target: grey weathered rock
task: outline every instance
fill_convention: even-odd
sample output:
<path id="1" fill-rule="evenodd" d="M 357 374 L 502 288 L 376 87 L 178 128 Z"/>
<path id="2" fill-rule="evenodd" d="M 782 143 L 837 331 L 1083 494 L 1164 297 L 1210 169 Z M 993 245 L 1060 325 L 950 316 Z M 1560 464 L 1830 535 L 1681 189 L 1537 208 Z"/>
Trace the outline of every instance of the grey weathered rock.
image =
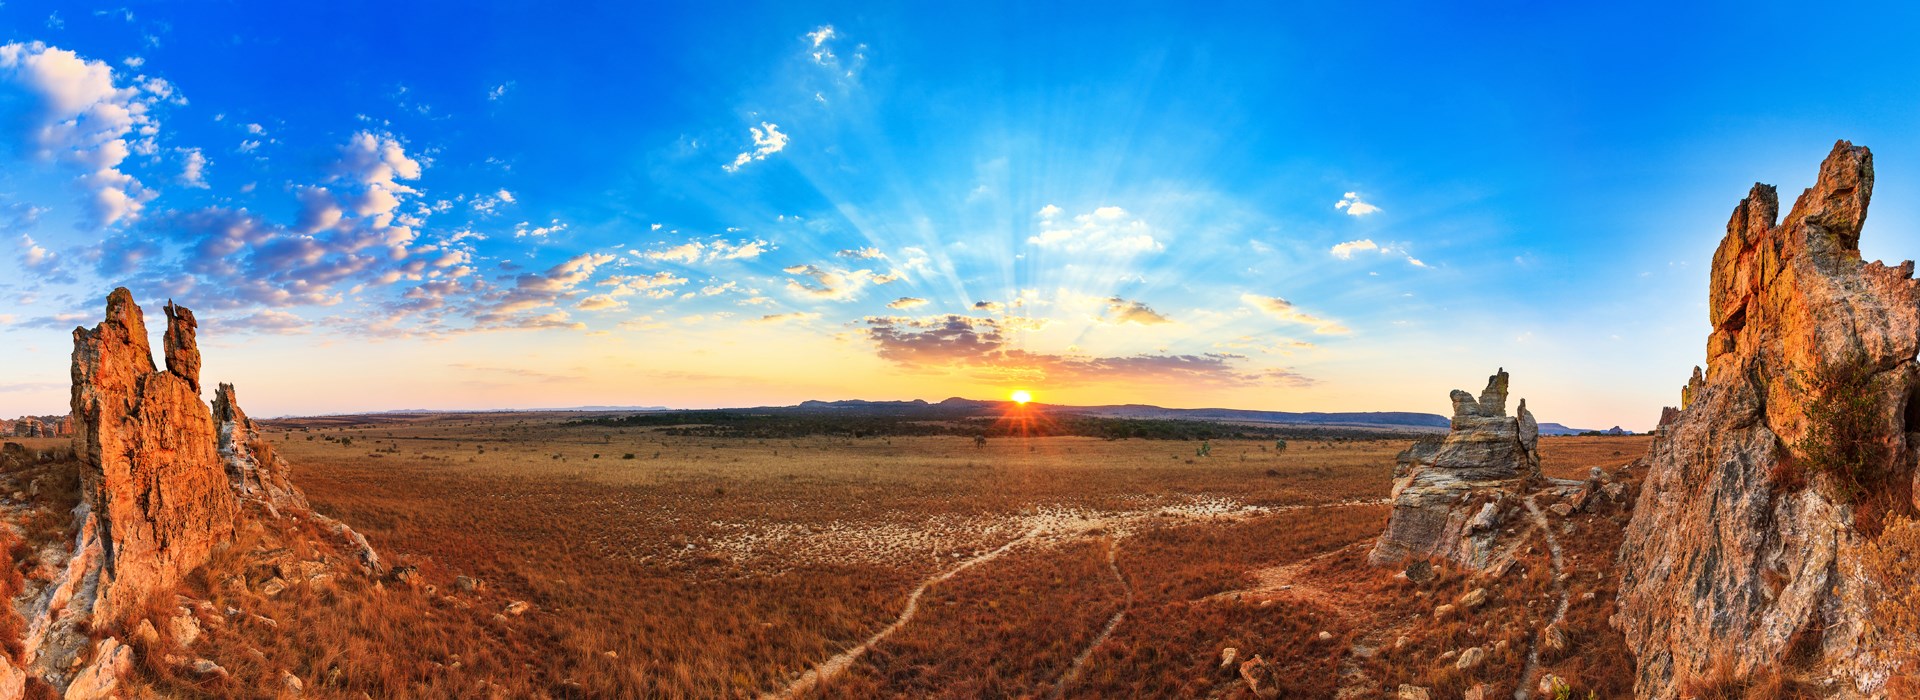
<path id="1" fill-rule="evenodd" d="M 1683 409 L 1650 446 L 1646 478 L 1620 553 L 1621 586 L 1616 621 L 1637 661 L 1636 696 L 1663 700 L 1677 697 L 1685 680 L 1724 664 L 1742 676 L 1778 667 L 1802 633 L 1814 634 L 1816 674 L 1837 680 L 1846 692 L 1877 695 L 1896 658 L 1913 650 L 1894 648 L 1872 634 L 1868 604 L 1874 594 L 1852 558 L 1863 536 L 1855 527 L 1853 507 L 1835 500 L 1829 476 L 1802 473 L 1800 479 L 1777 478 L 1800 463 L 1796 445 L 1808 432 L 1809 394 L 1800 382 L 1830 363 L 1858 361 L 1872 376 L 1862 421 L 1873 432 L 1868 441 L 1885 447 L 1884 463 L 1874 465 L 1903 485 L 1913 479 L 1920 438 L 1920 367 L 1920 284 L 1912 278 L 1913 262 L 1894 267 L 1861 261 L 1858 243 L 1873 185 L 1871 153 L 1842 140 L 1821 165 L 1818 180 L 1776 225 L 1779 207 L 1774 187 L 1757 184 L 1735 210 L 1714 259 L 1709 290 L 1711 333 L 1704 376 L 1697 368 L 1683 393 Z"/>
<path id="2" fill-rule="evenodd" d="M 1513 416 L 1507 416 L 1508 374 L 1503 370 L 1493 375 L 1479 397 L 1456 389 L 1451 395 L 1454 411 L 1449 433 L 1442 441 L 1421 441 L 1400 455 L 1393 492 L 1393 508 L 1386 530 L 1368 556 L 1375 565 L 1390 565 L 1411 559 L 1444 558 L 1477 569 L 1490 564 L 1494 541 L 1506 515 L 1520 508 L 1515 497 L 1541 480 L 1537 450 L 1538 425 L 1522 400 Z"/>

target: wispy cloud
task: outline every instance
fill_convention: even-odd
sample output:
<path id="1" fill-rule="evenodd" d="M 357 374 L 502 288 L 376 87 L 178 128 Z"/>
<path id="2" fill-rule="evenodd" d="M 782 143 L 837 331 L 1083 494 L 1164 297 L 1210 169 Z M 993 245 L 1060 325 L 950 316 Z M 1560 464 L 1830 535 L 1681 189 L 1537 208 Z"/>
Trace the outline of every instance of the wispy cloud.
<path id="1" fill-rule="evenodd" d="M 1343 260 L 1351 260 L 1356 253 L 1375 252 L 1385 256 L 1400 257 L 1411 265 L 1424 268 L 1429 266 L 1423 261 L 1414 257 L 1402 247 L 1397 245 L 1391 245 L 1381 246 L 1368 238 L 1340 243 L 1332 246 L 1329 252 L 1333 257 Z"/>
<path id="2" fill-rule="evenodd" d="M 1341 199 L 1333 206 L 1351 216 L 1358 217 L 1379 213 L 1382 209 L 1361 199 L 1357 192 L 1346 192 Z"/>
<path id="3" fill-rule="evenodd" d="M 1351 332 L 1348 328 L 1334 320 L 1320 317 L 1304 312 L 1291 302 L 1283 298 L 1246 293 L 1240 297 L 1243 303 L 1279 321 L 1311 327 L 1316 334 L 1343 335 Z"/>
<path id="4" fill-rule="evenodd" d="M 776 124 L 769 122 L 763 122 L 759 127 L 750 127 L 753 148 L 739 153 L 732 162 L 723 166 L 723 170 L 730 173 L 736 172 L 743 166 L 754 161 L 764 160 L 769 156 L 783 150 L 789 144 L 789 136 L 781 132 Z"/>
<path id="5" fill-rule="evenodd" d="M 1070 220 L 1060 220 L 1060 207 L 1049 205 L 1038 213 L 1040 232 L 1027 238 L 1029 243 L 1044 248 L 1056 249 L 1072 253 L 1099 252 L 1114 255 L 1126 255 L 1162 251 L 1166 246 L 1155 238 L 1151 229 L 1143 220 L 1131 217 L 1125 209 L 1115 206 L 1100 207 L 1089 213 L 1075 216 Z"/>

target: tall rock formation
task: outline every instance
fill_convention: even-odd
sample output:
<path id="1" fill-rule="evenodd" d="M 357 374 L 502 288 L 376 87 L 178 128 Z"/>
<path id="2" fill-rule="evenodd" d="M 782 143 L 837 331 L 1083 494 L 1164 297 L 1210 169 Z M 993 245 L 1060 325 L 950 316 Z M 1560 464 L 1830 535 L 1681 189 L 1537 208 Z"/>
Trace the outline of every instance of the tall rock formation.
<path id="1" fill-rule="evenodd" d="M 1401 454 L 1392 495 L 1393 507 L 1386 530 L 1370 553 L 1369 560 L 1380 566 L 1412 559 L 1441 557 L 1477 569 L 1492 563 L 1495 537 L 1503 520 L 1519 509 L 1517 497 L 1542 480 L 1537 451 L 1538 425 L 1522 399 L 1513 417 L 1506 414 L 1509 375 L 1501 369 L 1478 397 L 1460 389 L 1452 391 L 1453 414 L 1449 433 L 1443 441 L 1421 441 Z"/>
<path id="2" fill-rule="evenodd" d="M 152 593 L 173 588 L 188 572 L 205 563 L 216 545 L 228 540 L 234 529 L 236 503 L 218 458 L 211 414 L 197 392 L 199 362 L 192 312 L 169 304 L 165 371 L 155 369 L 142 312 L 124 287 L 109 295 L 105 320 L 92 330 L 76 329 L 72 371 L 75 451 L 82 463 L 82 491 L 101 538 L 103 572 L 94 617 L 116 622 L 140 610 Z"/>
<path id="3" fill-rule="evenodd" d="M 1649 447 L 1649 471 L 1620 553 L 1619 626 L 1638 662 L 1637 697 L 1663 699 L 1679 697 L 1687 683 L 1724 663 L 1740 676 L 1778 668 L 1797 645 L 1815 656 L 1814 669 L 1844 695 L 1877 693 L 1898 650 L 1874 639 L 1868 611 L 1874 592 L 1857 573 L 1856 549 L 1869 535 L 1857 528 L 1855 506 L 1844 502 L 1828 475 L 1807 473 L 1800 442 L 1808 433 L 1813 377 L 1830 364 L 1859 362 L 1869 376 L 1855 418 L 1868 428 L 1864 441 L 1882 447 L 1870 469 L 1893 475 L 1859 504 L 1910 499 L 1920 432 L 1920 292 L 1909 261 L 1896 268 L 1861 261 L 1858 243 L 1874 181 L 1870 151 L 1841 141 L 1821 165 L 1818 178 L 1780 222 L 1775 188 L 1757 184 L 1735 209 L 1714 259 L 1709 291 L 1711 331 L 1704 376 L 1697 369 L 1683 394 L 1683 407 Z"/>

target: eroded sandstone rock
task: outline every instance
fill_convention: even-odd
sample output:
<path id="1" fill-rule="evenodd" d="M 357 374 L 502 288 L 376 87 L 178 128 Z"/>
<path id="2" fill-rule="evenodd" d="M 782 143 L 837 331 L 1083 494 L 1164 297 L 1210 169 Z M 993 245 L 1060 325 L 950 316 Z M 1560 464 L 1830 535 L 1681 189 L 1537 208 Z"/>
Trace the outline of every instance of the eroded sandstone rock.
<path id="1" fill-rule="evenodd" d="M 1519 509 L 1517 496 L 1541 480 L 1537 450 L 1538 425 L 1522 399 L 1513 417 L 1506 414 L 1509 376 L 1502 370 L 1493 375 L 1479 397 L 1457 389 L 1450 394 L 1454 410 L 1449 433 L 1442 441 L 1421 440 L 1400 455 L 1392 497 L 1394 507 L 1385 531 L 1368 557 L 1375 565 L 1389 565 L 1412 559 L 1440 557 L 1477 569 L 1491 564 L 1494 540 L 1506 515 Z"/>
<path id="2" fill-rule="evenodd" d="M 1774 187 L 1757 184 L 1735 210 L 1714 259 L 1709 289 L 1711 326 L 1705 373 L 1697 369 L 1683 392 L 1683 410 L 1657 436 L 1646 459 L 1649 470 L 1619 556 L 1622 580 L 1616 621 L 1638 661 L 1637 697 L 1676 698 L 1686 682 L 1724 663 L 1740 676 L 1777 668 L 1797 640 L 1812 640 L 1816 668 L 1845 693 L 1874 694 L 1886 679 L 1891 656 L 1900 652 L 1872 639 L 1866 621 L 1869 592 L 1848 559 L 1862 538 L 1851 506 L 1835 501 L 1822 474 L 1796 474 L 1796 446 L 1806 434 L 1810 394 L 1804 382 L 1826 363 L 1858 361 L 1872 374 L 1864 419 L 1885 451 L 1880 467 L 1903 481 L 1915 472 L 1920 372 L 1913 361 L 1920 348 L 1920 288 L 1912 278 L 1912 261 L 1895 268 L 1862 261 L 1857 246 L 1874 180 L 1869 150 L 1841 141 L 1822 164 L 1816 184 L 1802 194 L 1782 222 Z"/>
<path id="3" fill-rule="evenodd" d="M 140 608 L 154 591 L 171 590 L 189 571 L 205 563 L 214 548 L 233 533 L 236 505 L 217 457 L 211 414 L 197 393 L 199 361 L 191 312 L 170 305 L 166 337 L 168 370 L 156 371 L 141 310 L 124 287 L 109 295 L 105 320 L 93 329 L 74 330 L 72 406 L 75 423 L 75 450 L 81 461 L 83 499 L 90 504 L 101 534 L 104 572 L 93 614 L 102 620 L 118 622 Z"/>

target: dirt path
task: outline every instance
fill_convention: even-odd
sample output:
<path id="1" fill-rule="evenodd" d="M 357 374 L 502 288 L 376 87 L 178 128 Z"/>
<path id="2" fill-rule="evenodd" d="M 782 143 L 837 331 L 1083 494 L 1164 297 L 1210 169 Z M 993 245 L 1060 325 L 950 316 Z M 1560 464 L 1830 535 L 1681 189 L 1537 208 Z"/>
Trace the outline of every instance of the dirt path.
<path id="1" fill-rule="evenodd" d="M 971 567 L 997 559 L 1016 546 L 1033 539 L 1044 531 L 1044 526 L 1036 526 L 1020 536 L 995 549 L 967 560 L 954 567 L 926 579 L 910 593 L 903 611 L 896 619 L 870 636 L 867 640 L 818 664 L 795 680 L 779 693 L 767 695 L 762 698 L 779 698 L 783 700 L 796 697 L 841 674 L 870 648 L 882 641 L 911 620 L 917 611 L 918 603 L 923 594 L 931 587 L 946 580 Z"/>
<path id="2" fill-rule="evenodd" d="M 1537 528 L 1543 535 L 1548 546 L 1550 555 L 1552 583 L 1557 595 L 1557 608 L 1554 616 L 1547 626 L 1558 624 L 1564 619 L 1570 604 L 1568 591 L 1561 578 L 1564 567 L 1562 550 L 1545 515 L 1530 495 L 1524 502 Z M 1528 647 L 1526 663 L 1519 678 L 1521 682 L 1514 692 L 1514 700 L 1530 700 L 1535 679 L 1539 671 L 1539 648 L 1545 631 L 1544 627 L 1536 631 Z"/>
<path id="3" fill-rule="evenodd" d="M 1112 575 L 1125 592 L 1121 607 L 1108 621 L 1102 630 L 1075 658 L 1069 667 L 1056 682 L 1051 697 L 1056 699 L 1062 697 L 1067 687 L 1077 680 L 1085 664 L 1095 650 L 1111 636 L 1122 622 L 1134 602 L 1134 592 L 1129 583 L 1117 567 L 1117 552 L 1123 535 L 1116 534 L 1109 542 L 1107 557 L 1107 564 Z"/>
<path id="4" fill-rule="evenodd" d="M 970 568 L 996 559 L 1015 547 L 1051 533 L 1072 535 L 1114 530 L 1128 523 L 1179 514 L 1188 518 L 1236 517 L 1243 515 L 1268 515 L 1303 510 L 1385 504 L 1386 498 L 1246 509 L 1222 512 L 1205 510 L 1186 512 L 1163 506 L 1138 510 L 1097 514 L 1067 514 L 1038 518 L 1038 522 L 1020 536 L 993 550 L 964 561 L 960 564 L 924 580 L 911 592 L 900 615 L 861 643 L 815 665 L 779 692 L 763 694 L 762 700 L 794 698 L 841 674 L 869 650 L 912 620 L 917 610 L 919 600 L 928 589 Z M 1108 553 L 1109 570 L 1127 591 L 1123 608 L 1110 619 L 1104 629 L 1075 659 L 1069 668 L 1055 684 L 1055 698 L 1076 678 L 1093 651 L 1111 635 L 1123 620 L 1133 601 L 1134 592 L 1118 570 L 1116 556 L 1120 534 L 1116 534 Z M 1337 549 L 1316 558 L 1342 551 Z"/>

